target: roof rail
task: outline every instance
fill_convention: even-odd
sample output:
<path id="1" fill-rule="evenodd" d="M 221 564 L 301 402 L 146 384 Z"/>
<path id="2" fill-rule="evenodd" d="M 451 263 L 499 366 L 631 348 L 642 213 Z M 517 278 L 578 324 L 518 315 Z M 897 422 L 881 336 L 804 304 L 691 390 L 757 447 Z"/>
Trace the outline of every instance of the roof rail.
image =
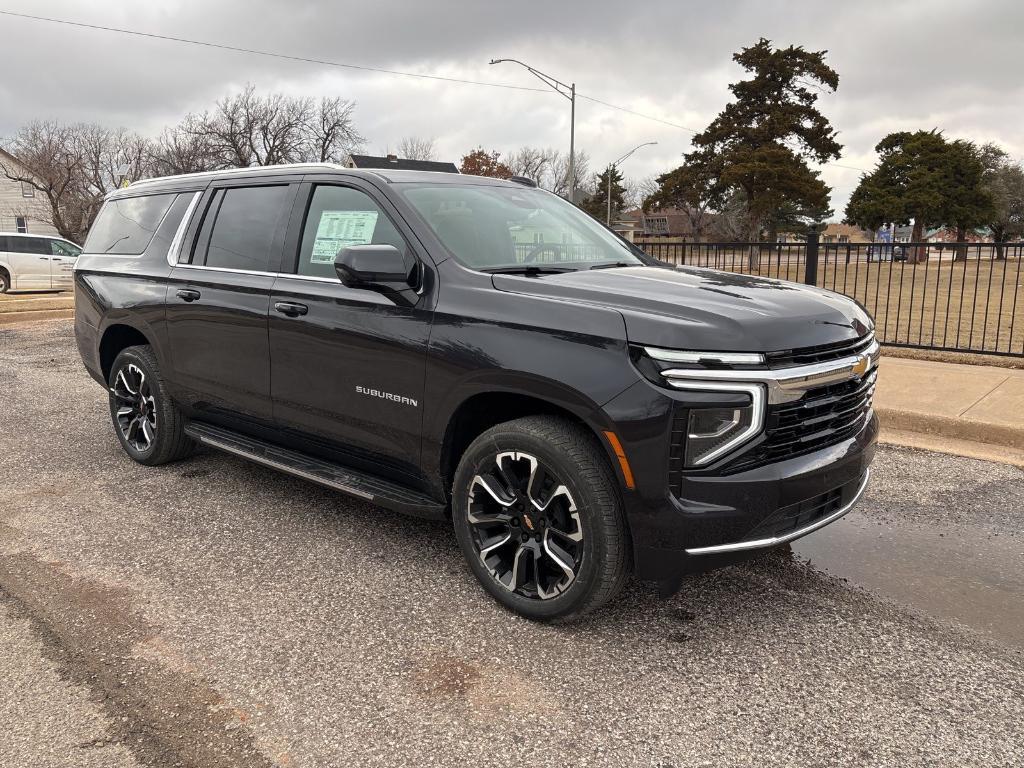
<path id="1" fill-rule="evenodd" d="M 508 181 L 532 188 L 537 188 L 538 186 L 537 182 L 530 178 L 522 176 L 509 176 Z"/>
<path id="2" fill-rule="evenodd" d="M 218 177 L 224 175 L 233 175 L 283 169 L 298 171 L 305 170 L 309 171 L 326 169 L 337 170 L 347 170 L 345 166 L 335 163 L 322 162 L 324 163 L 297 163 L 241 167 L 212 171 L 208 171 L 185 174 L 180 174 L 143 179 L 132 182 L 129 187 L 181 178 L 192 179 L 197 179 L 201 177 Z"/>

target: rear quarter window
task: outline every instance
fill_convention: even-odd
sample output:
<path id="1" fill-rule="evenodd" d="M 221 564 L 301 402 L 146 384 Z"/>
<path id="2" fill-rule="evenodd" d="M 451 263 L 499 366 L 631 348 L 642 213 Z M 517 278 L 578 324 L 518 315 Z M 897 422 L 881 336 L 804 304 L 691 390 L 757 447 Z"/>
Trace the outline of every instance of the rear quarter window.
<path id="1" fill-rule="evenodd" d="M 126 255 L 138 255 L 143 253 L 149 245 L 160 223 L 177 195 L 172 193 L 107 200 L 91 228 L 84 247 L 85 252 L 90 253 Z"/>

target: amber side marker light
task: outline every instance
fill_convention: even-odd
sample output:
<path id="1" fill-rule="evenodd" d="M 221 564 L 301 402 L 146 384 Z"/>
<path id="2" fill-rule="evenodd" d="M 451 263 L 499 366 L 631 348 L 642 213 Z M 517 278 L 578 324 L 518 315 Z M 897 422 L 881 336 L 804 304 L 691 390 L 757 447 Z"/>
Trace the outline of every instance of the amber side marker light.
<path id="1" fill-rule="evenodd" d="M 635 490 L 635 485 L 633 475 L 628 461 L 621 444 L 616 434 L 611 431 L 604 431 L 605 436 L 612 448 L 619 462 L 626 486 L 631 490 Z"/>

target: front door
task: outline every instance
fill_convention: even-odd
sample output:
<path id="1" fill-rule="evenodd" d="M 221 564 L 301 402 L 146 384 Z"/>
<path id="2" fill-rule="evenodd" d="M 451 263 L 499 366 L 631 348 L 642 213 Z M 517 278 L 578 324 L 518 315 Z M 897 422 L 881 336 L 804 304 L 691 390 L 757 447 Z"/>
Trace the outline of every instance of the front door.
<path id="1" fill-rule="evenodd" d="M 397 479 L 416 480 L 418 473 L 426 352 L 432 316 L 433 299 L 430 290 L 411 295 L 408 302 L 369 290 L 348 288 L 339 281 L 332 262 L 342 245 L 391 244 L 422 261 L 422 256 L 410 244 L 414 241 L 389 204 L 371 187 L 354 180 L 349 187 L 331 183 L 304 184 L 293 225 L 291 265 L 287 253 L 282 271 L 272 290 L 270 317 L 271 383 L 275 420 L 291 435 L 307 442 L 306 449 L 332 454 L 334 458 L 376 471 L 395 474 Z"/>
<path id="2" fill-rule="evenodd" d="M 81 249 L 69 243 L 57 240 L 49 240 L 51 250 L 50 269 L 50 278 L 51 288 L 61 290 L 73 290 L 73 270 Z"/>
<path id="3" fill-rule="evenodd" d="M 264 183 L 259 185 L 216 187 L 204 195 L 205 211 L 190 239 L 194 247 L 184 248 L 178 262 L 169 275 L 166 299 L 166 324 L 177 396 L 197 417 L 240 428 L 269 426 L 271 417 L 268 321 L 270 294 L 279 262 L 281 238 L 297 185 Z"/>

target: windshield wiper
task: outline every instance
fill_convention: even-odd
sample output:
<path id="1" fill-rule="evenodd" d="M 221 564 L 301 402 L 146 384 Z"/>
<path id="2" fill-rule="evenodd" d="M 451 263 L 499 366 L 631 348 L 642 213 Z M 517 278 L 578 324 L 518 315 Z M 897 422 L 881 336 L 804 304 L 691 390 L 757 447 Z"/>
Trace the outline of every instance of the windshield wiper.
<path id="1" fill-rule="evenodd" d="M 589 269 L 603 269 L 621 267 L 639 266 L 636 264 L 620 261 L 614 262 L 605 262 L 592 265 Z"/>
<path id="2" fill-rule="evenodd" d="M 521 265 L 491 268 L 480 270 L 491 274 L 524 274 L 528 275 L 539 274 L 552 274 L 578 271 L 573 267 L 556 267 L 544 265 L 526 264 Z"/>

